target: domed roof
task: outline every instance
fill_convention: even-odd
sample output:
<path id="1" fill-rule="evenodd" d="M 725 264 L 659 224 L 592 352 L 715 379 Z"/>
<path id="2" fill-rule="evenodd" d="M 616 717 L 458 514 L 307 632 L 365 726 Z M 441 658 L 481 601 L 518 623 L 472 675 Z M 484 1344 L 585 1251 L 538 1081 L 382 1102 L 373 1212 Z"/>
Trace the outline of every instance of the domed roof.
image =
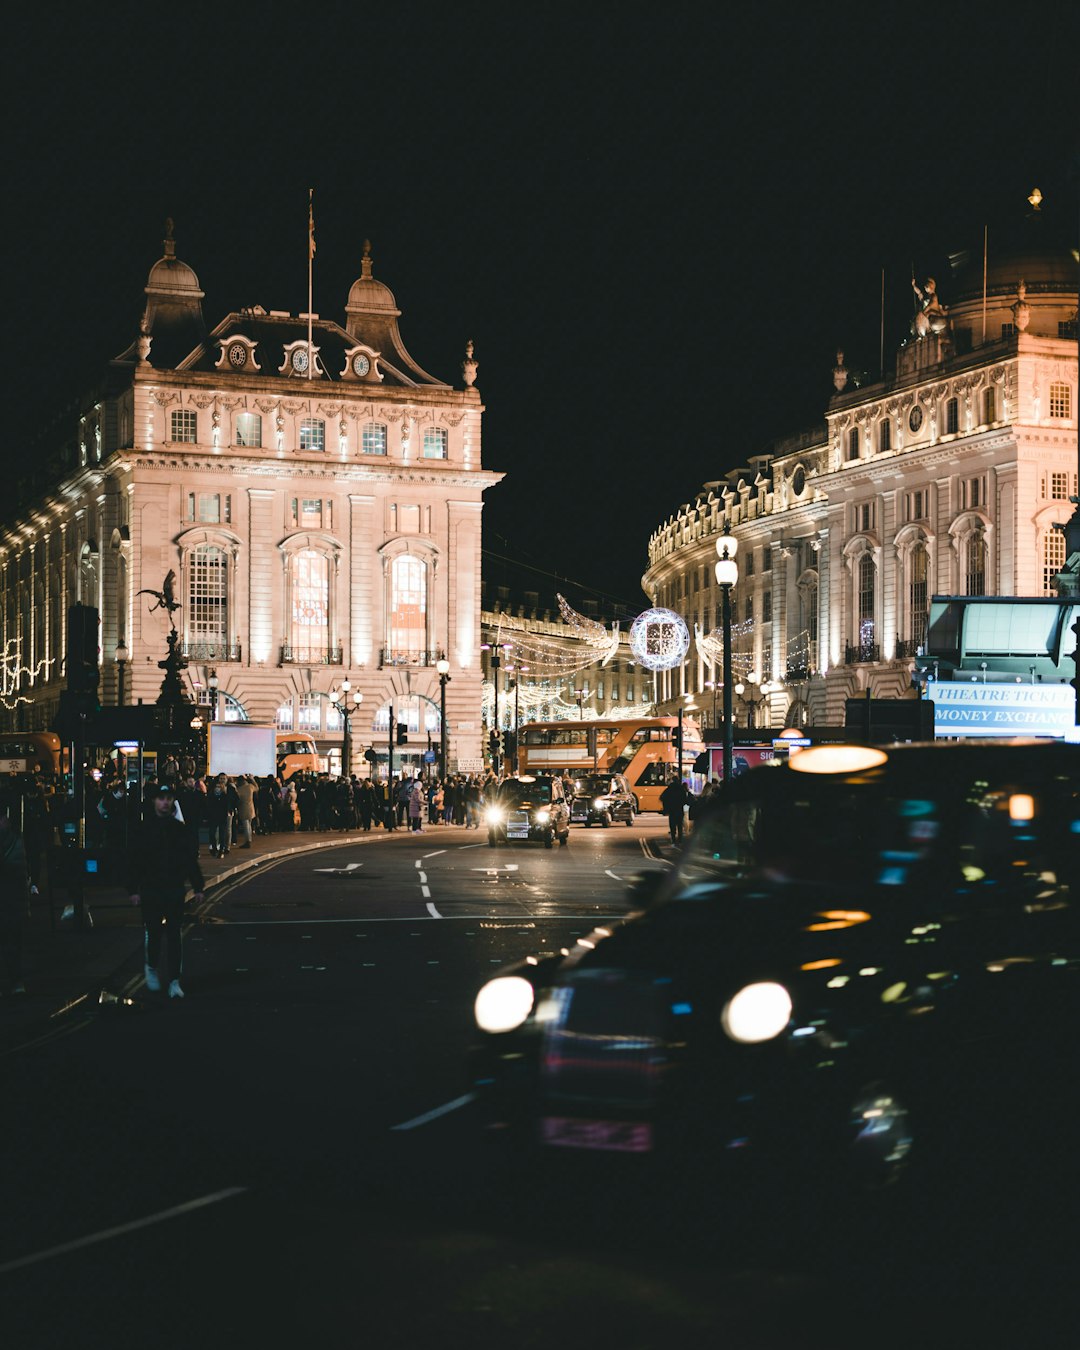
<path id="1" fill-rule="evenodd" d="M 1050 215 L 1039 208 L 1041 195 L 1032 193 L 1033 209 L 1015 226 L 988 230 L 986 246 L 986 290 L 988 295 L 1012 295 L 1021 279 L 1031 294 L 1057 294 L 1076 295 L 1078 280 L 1076 248 Z M 981 246 L 952 255 L 953 279 L 950 300 L 955 305 L 981 297 L 983 292 L 983 251 Z"/>
<path id="2" fill-rule="evenodd" d="M 173 223 L 170 218 L 166 223 L 166 237 L 163 242 L 164 254 L 151 268 L 145 290 L 148 296 L 157 295 L 166 298 L 188 297 L 201 300 L 204 296 L 197 277 L 192 268 L 175 256 L 175 241 L 173 237 Z"/>
<path id="3" fill-rule="evenodd" d="M 374 279 L 372 272 L 371 245 L 369 240 L 365 240 L 362 261 L 362 275 L 353 284 L 350 290 L 346 308 L 346 315 L 371 314 L 401 316 L 394 295 L 385 284 Z"/>

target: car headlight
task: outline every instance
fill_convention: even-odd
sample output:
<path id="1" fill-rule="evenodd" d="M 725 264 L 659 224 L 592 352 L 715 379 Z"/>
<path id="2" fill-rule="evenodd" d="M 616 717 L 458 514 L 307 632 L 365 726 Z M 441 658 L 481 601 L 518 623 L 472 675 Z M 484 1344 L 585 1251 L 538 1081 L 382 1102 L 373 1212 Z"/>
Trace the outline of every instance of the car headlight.
<path id="1" fill-rule="evenodd" d="M 728 1001 L 721 1015 L 722 1028 L 730 1038 L 741 1043 L 759 1043 L 777 1037 L 788 1024 L 792 1010 L 792 1000 L 787 990 L 779 983 L 769 981 L 750 984 L 741 989 Z"/>
<path id="2" fill-rule="evenodd" d="M 610 805 L 609 799 L 605 798 L 598 798 L 593 801 L 593 809 L 601 810 L 604 809 Z"/>
<path id="3" fill-rule="evenodd" d="M 529 981 L 519 976 L 502 976 L 491 980 L 483 986 L 477 995 L 474 1004 L 474 1015 L 477 1025 L 484 1031 L 491 1033 L 500 1033 L 517 1029 L 527 1018 L 534 1003 L 534 990 Z"/>
<path id="4" fill-rule="evenodd" d="M 537 823 L 543 824 L 549 822 L 550 818 L 550 810 L 538 810 L 535 814 L 535 819 Z"/>
<path id="5" fill-rule="evenodd" d="M 492 824 L 499 823 L 503 818 L 503 813 L 501 809 L 495 806 L 489 806 L 485 812 L 485 818 L 487 822 Z"/>

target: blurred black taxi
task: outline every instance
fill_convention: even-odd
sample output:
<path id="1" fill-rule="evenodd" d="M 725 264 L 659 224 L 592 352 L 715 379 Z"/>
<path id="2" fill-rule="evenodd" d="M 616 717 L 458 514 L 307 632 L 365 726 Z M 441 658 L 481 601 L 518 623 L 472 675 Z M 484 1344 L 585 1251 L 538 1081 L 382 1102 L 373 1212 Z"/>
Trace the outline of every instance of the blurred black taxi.
<path id="1" fill-rule="evenodd" d="M 1076 887 L 1080 832 L 1080 748 L 1052 743 L 811 748 L 781 766 L 766 766 L 731 781 L 699 822 L 677 870 L 647 876 L 637 911 L 582 938 L 569 951 L 538 953 L 485 983 L 476 997 L 475 1087 L 490 1123 L 542 1151 L 656 1155 L 729 1166 L 757 1156 L 806 1172 L 837 1165 L 876 1185 L 900 1174 L 912 1148 L 971 1147 L 989 1110 L 1006 1111 L 1029 1091 L 1062 1082 L 1061 1051 L 1080 1031 L 1080 931 Z"/>
<path id="2" fill-rule="evenodd" d="M 632 826 L 635 814 L 634 798 L 623 776 L 615 773 L 575 773 L 571 775 L 572 794 L 570 804 L 570 823 L 608 827 L 617 820 Z"/>
<path id="3" fill-rule="evenodd" d="M 552 848 L 556 838 L 561 846 L 566 844 L 569 834 L 570 811 L 560 778 L 544 775 L 507 778 L 499 787 L 494 799 L 488 802 L 485 812 L 489 846 L 520 841 L 542 841 L 545 847 Z"/>

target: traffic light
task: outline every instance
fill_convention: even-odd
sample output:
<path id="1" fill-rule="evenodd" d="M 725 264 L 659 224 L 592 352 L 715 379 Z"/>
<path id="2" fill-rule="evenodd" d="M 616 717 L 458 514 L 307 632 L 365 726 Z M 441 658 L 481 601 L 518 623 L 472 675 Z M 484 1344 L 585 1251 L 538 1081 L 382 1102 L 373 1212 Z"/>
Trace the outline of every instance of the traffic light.
<path id="1" fill-rule="evenodd" d="M 407 734 L 407 723 L 401 722 L 396 722 L 396 744 L 401 745 L 407 744 L 408 737 Z"/>
<path id="2" fill-rule="evenodd" d="M 99 656 L 99 613 L 96 608 L 80 604 L 73 604 L 68 610 L 67 629 L 66 686 L 71 692 L 96 694 L 100 679 Z"/>
<path id="3" fill-rule="evenodd" d="M 493 729 L 489 734 L 489 750 L 491 759 L 493 764 L 498 765 L 501 753 L 500 738 L 499 733 Z"/>
<path id="4" fill-rule="evenodd" d="M 515 731 L 507 731 L 504 735 L 504 746 L 505 756 L 509 759 L 516 765 L 517 749 L 517 737 Z"/>
<path id="5" fill-rule="evenodd" d="M 683 735 L 682 731 L 681 718 L 679 725 L 672 729 L 672 742 L 676 757 L 676 762 L 681 762 Z"/>

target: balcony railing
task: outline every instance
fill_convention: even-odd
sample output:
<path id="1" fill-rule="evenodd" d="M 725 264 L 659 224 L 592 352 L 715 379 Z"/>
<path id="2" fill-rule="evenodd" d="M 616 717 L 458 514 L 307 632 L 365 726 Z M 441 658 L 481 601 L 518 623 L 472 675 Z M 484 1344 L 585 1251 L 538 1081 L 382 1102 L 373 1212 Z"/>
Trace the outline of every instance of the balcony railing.
<path id="1" fill-rule="evenodd" d="M 343 665 L 343 650 L 341 646 L 331 647 L 302 647 L 282 644 L 280 660 L 282 664 L 323 665 Z"/>
<path id="2" fill-rule="evenodd" d="M 241 644 L 202 639 L 181 642 L 181 653 L 184 658 L 197 661 L 223 662 L 236 662 L 241 660 Z"/>
<path id="3" fill-rule="evenodd" d="M 438 658 L 434 652 L 427 650 L 382 648 L 380 652 L 380 667 L 417 666 L 432 666 Z"/>
<path id="4" fill-rule="evenodd" d="M 812 672 L 809 663 L 805 661 L 797 662 L 789 662 L 785 671 L 785 682 L 789 683 L 809 680 Z"/>
<path id="5" fill-rule="evenodd" d="M 915 657 L 918 653 L 921 644 L 921 640 L 906 640 L 896 639 L 895 655 L 897 659 L 906 659 Z"/>
<path id="6" fill-rule="evenodd" d="M 845 664 L 867 663 L 878 662 L 880 658 L 880 645 L 875 643 L 861 643 L 855 646 L 847 645 L 845 651 Z"/>

